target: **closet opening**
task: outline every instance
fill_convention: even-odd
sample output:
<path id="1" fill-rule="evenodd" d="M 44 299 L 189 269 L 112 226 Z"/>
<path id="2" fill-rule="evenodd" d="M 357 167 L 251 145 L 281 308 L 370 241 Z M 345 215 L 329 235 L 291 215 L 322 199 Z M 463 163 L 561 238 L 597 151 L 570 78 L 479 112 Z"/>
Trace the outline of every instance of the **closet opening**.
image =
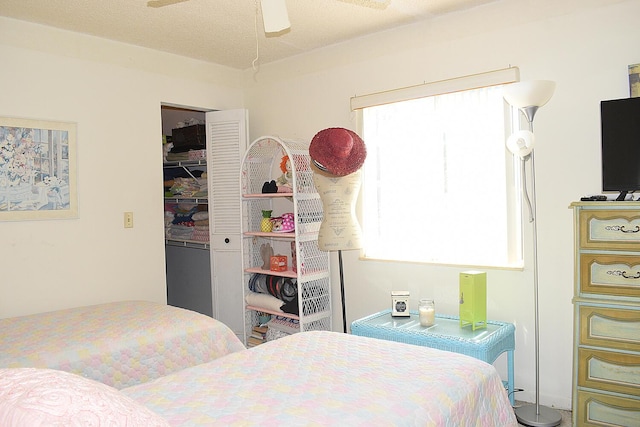
<path id="1" fill-rule="evenodd" d="M 161 104 L 163 147 L 164 229 L 167 304 L 191 310 L 214 317 L 209 231 L 209 203 L 207 179 L 206 134 L 205 130 L 206 122 L 206 110 L 166 104 Z"/>

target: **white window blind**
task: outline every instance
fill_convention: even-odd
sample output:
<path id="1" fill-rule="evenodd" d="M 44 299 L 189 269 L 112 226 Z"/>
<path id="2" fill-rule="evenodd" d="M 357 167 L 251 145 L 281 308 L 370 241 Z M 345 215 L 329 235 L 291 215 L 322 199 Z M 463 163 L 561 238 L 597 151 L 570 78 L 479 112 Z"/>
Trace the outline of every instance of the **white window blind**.
<path id="1" fill-rule="evenodd" d="M 493 71 L 467 76 L 433 82 L 402 88 L 355 97 L 351 98 L 351 109 L 355 110 L 397 102 L 405 101 L 456 92 L 481 88 L 485 87 L 511 83 L 519 81 L 519 70 L 516 66 L 510 68 Z"/>
<path id="2" fill-rule="evenodd" d="M 367 160 L 363 169 L 362 223 L 364 242 L 363 254 L 366 258 L 461 265 L 509 267 L 522 266 L 521 218 L 517 191 L 517 172 L 513 158 L 505 148 L 506 135 L 511 131 L 510 109 L 502 98 L 502 85 L 519 80 L 517 68 L 503 70 L 353 98 L 351 107 L 361 111 L 360 132 L 367 146 Z"/>

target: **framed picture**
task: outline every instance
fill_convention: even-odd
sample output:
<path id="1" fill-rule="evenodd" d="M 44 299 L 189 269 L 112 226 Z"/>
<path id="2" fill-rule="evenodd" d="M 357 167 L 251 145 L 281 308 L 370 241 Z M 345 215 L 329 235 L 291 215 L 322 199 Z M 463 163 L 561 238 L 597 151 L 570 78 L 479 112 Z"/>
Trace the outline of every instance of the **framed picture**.
<path id="1" fill-rule="evenodd" d="M 0 220 L 24 220 L 78 218 L 77 202 L 75 144 L 76 146 L 76 124 L 72 123 L 0 117 Z"/>
<path id="2" fill-rule="evenodd" d="M 635 97 L 640 97 L 640 64 L 628 65 L 629 81 L 630 93 L 630 97 L 634 98 Z"/>

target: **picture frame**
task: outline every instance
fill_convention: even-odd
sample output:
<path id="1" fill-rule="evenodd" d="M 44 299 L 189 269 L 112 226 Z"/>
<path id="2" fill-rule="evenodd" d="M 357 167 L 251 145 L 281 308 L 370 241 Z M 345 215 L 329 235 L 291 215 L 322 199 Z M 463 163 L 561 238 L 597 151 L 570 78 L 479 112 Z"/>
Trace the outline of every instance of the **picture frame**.
<path id="1" fill-rule="evenodd" d="M 0 221 L 61 219 L 78 218 L 76 174 L 76 145 L 77 123 L 5 117 L 0 117 Z"/>
<path id="2" fill-rule="evenodd" d="M 628 66 L 629 81 L 630 97 L 632 98 L 636 97 L 640 97 L 640 64 L 633 64 Z"/>

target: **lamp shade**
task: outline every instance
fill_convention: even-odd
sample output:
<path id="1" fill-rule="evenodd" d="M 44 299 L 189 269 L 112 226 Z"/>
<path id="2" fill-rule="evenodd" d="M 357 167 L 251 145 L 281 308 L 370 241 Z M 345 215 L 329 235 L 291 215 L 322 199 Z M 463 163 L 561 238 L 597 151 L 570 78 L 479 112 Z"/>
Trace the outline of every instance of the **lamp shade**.
<path id="1" fill-rule="evenodd" d="M 510 152 L 518 157 L 523 158 L 530 154 L 534 147 L 535 138 L 533 133 L 527 130 L 521 130 L 512 134 L 508 139 L 506 145 Z"/>
<path id="2" fill-rule="evenodd" d="M 263 21 L 265 33 L 276 33 L 284 30 L 290 28 L 290 24 L 285 0 L 261 0 L 261 5 Z"/>
<path id="3" fill-rule="evenodd" d="M 541 107 L 547 103 L 553 95 L 555 88 L 555 82 L 546 80 L 534 80 L 515 83 L 505 86 L 503 91 L 503 95 L 506 101 L 514 107 L 522 109 L 528 107 Z"/>

